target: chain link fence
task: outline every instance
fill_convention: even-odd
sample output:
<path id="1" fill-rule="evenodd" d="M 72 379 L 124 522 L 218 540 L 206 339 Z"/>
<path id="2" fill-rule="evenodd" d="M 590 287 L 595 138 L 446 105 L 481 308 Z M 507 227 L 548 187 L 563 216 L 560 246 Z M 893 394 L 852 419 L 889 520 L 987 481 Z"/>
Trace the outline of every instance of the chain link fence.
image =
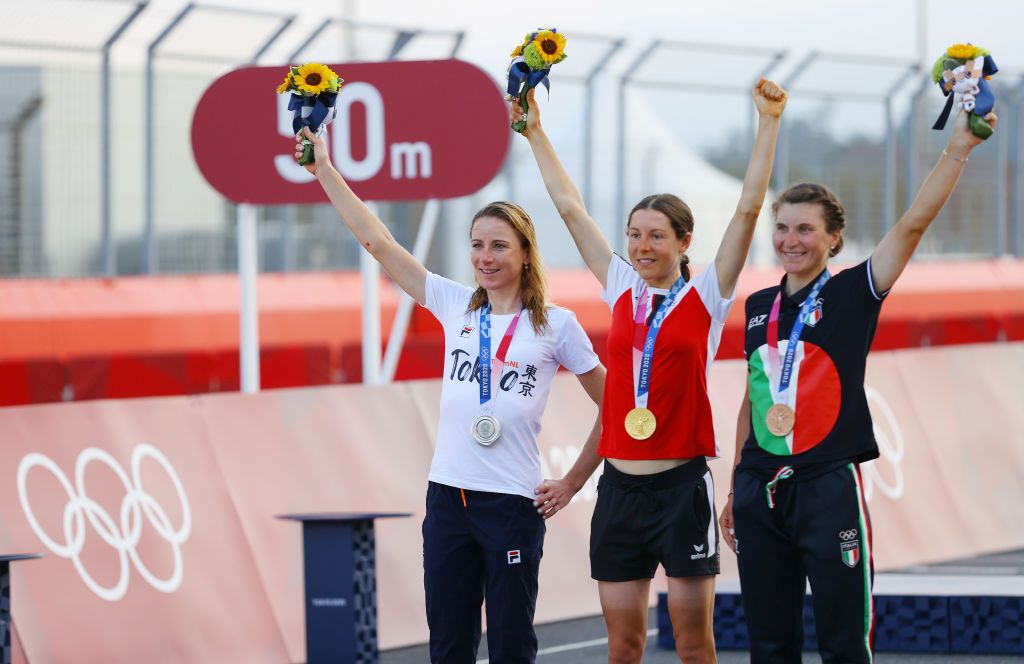
<path id="1" fill-rule="evenodd" d="M 278 62 L 317 59 L 330 62 L 449 57 L 460 47 L 462 32 L 421 30 L 400 25 L 370 25 L 327 18 L 297 21 L 289 14 L 236 10 L 194 2 L 185 16 L 156 11 L 145 3 L 114 0 L 45 0 L 12 5 L 0 42 L 0 275 L 67 277 L 109 274 L 225 272 L 237 269 L 236 210 L 203 181 L 191 156 L 190 125 L 195 104 L 209 84 L 228 70 L 257 60 Z M 611 238 L 621 234 L 619 188 L 653 186 L 670 162 L 657 139 L 621 158 L 616 141 L 630 143 L 645 131 L 647 118 L 725 174 L 742 179 L 752 140 L 751 80 L 768 69 L 784 83 L 793 78 L 774 187 L 802 180 L 824 181 L 837 191 L 849 210 L 848 259 L 865 256 L 908 205 L 949 136 L 928 129 L 942 106 L 941 93 L 925 79 L 924 65 L 897 63 L 881 68 L 863 59 L 794 53 L 755 52 L 742 46 L 713 45 L 718 75 L 708 78 L 700 45 L 662 42 L 632 78 L 620 74 L 647 46 L 589 34 L 573 40 L 573 56 L 555 72 L 546 122 L 564 159 Z M 1024 139 L 1020 75 L 1005 69 L 994 79 L 1001 121 L 996 138 L 976 153 L 956 192 L 921 244 L 920 255 L 981 257 L 1022 253 Z M 352 268 L 358 265 L 358 248 L 329 205 L 266 207 L 259 211 L 261 269 L 269 271 Z M 507 166 L 483 195 L 525 200 L 554 235 L 562 232 L 543 196 L 526 143 L 515 137 Z M 423 203 L 381 205 L 381 215 L 400 241 L 411 247 Z M 579 264 L 567 238 L 541 239 L 552 265 Z M 132 65 L 121 61 L 108 68 L 108 53 L 125 41 L 149 57 Z M 463 222 L 456 231 L 439 233 L 437 242 L 458 243 Z M 629 123 L 623 132 L 616 127 L 620 98 Z M 445 205 L 446 215 L 464 216 L 468 205 Z M 459 257 L 460 251 L 437 246 L 431 256 Z M 212 31 L 224 37 L 214 42 L 199 37 Z M 772 260 L 762 246 L 757 261 Z"/>

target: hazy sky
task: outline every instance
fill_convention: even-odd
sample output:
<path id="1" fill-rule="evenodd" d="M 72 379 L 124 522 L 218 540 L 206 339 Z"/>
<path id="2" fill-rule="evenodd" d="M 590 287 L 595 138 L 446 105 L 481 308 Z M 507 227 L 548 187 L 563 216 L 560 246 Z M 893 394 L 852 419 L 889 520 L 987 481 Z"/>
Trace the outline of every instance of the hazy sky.
<path id="1" fill-rule="evenodd" d="M 609 76 L 600 77 L 596 98 L 595 191 L 610 191 L 619 181 L 617 172 L 606 165 L 614 160 L 617 77 L 653 39 L 788 52 L 771 77 L 786 82 L 798 62 L 812 49 L 874 60 L 874 65 L 817 64 L 792 86 L 787 117 L 813 117 L 836 136 L 861 132 L 878 137 L 884 124 L 879 95 L 892 86 L 915 60 L 927 66 L 951 43 L 968 40 L 991 49 L 1002 70 L 997 83 L 1019 86 L 1024 68 L 1024 0 L 1000 0 L 971 4 L 953 0 L 628 0 L 558 0 L 549 3 L 436 0 L 196 0 L 199 7 L 160 45 L 158 71 L 179 67 L 203 82 L 247 61 L 279 26 L 282 13 L 298 16 L 259 64 L 281 65 L 325 18 L 344 16 L 356 22 L 386 24 L 406 29 L 463 30 L 467 35 L 458 55 L 501 80 L 508 63 L 508 52 L 526 32 L 541 25 L 556 26 L 570 36 L 569 58 L 553 72 L 553 91 L 544 117 L 574 173 L 580 171 L 581 118 L 585 108 L 582 86 L 569 80 L 588 71 L 611 38 L 627 41 L 609 64 Z M 745 91 L 723 94 L 709 91 L 716 86 L 750 87 L 753 75 L 769 61 L 766 54 L 743 57 L 666 49 L 639 72 L 643 78 L 691 81 L 687 87 L 668 93 L 631 90 L 627 104 L 632 119 L 648 109 L 689 149 L 701 151 L 718 146 L 748 125 L 753 112 Z M 0 0 L 0 67 L 41 61 L 69 63 L 65 76 L 98 64 L 97 49 L 136 4 L 130 0 Z M 152 0 L 113 49 L 113 60 L 118 71 L 143 69 L 147 48 L 186 4 L 186 0 Z M 342 32 L 330 29 L 294 59 L 344 63 L 347 46 Z M 360 56 L 371 59 L 384 58 L 395 31 L 358 29 L 354 34 Z M 443 58 L 451 49 L 450 38 L 416 39 L 402 54 L 410 58 Z M 645 180 L 645 164 L 658 164 L 656 153 L 629 160 L 634 171 L 623 179 Z M 907 80 L 895 101 L 898 118 L 918 82 Z M 130 74 L 119 78 L 124 90 L 136 95 L 141 79 Z M 640 146 L 644 127 L 631 125 L 627 132 L 630 146 Z M 823 99 L 812 92 L 825 89 L 841 92 L 835 100 Z M 937 115 L 943 102 L 937 90 L 930 90 Z M 213 8 L 258 9 L 260 16 Z M 35 49 L 10 47 L 14 41 L 43 45 Z M 532 174 L 528 157 L 515 161 Z M 169 57 L 183 54 L 201 56 L 189 61 Z M 92 52 L 68 52 L 69 45 Z M 163 100 L 175 89 L 163 88 Z M 91 74 L 80 84 L 93 85 Z M 1011 102 L 1007 94 L 996 103 Z"/>
<path id="2" fill-rule="evenodd" d="M 470 33 L 461 56 L 497 74 L 504 67 L 507 47 L 523 32 L 540 24 L 555 25 L 564 30 L 625 37 L 636 50 L 653 38 L 761 46 L 798 52 L 813 49 L 882 56 L 900 60 L 934 59 L 945 46 L 955 41 L 973 41 L 991 49 L 1005 69 L 1024 70 L 1024 40 L 1020 39 L 1024 5 L 1020 0 L 993 0 L 972 5 L 953 0 L 723 0 L 696 2 L 688 0 L 560 0 L 548 3 L 447 0 L 217 0 L 207 5 L 255 8 L 270 12 L 298 13 L 301 17 L 281 39 L 282 51 L 290 49 L 324 17 L 346 14 L 353 19 L 413 27 L 465 29 Z M 0 9 L 0 40 L 36 40 L 53 43 L 99 44 L 134 3 L 129 0 L 5 0 Z M 185 0 L 154 0 L 125 35 L 116 55 L 138 61 L 145 46 L 185 4 Z M 257 41 L 268 33 L 262 25 L 208 11 L 189 19 L 178 35 L 189 33 L 192 41 L 205 37 L 201 23 L 206 23 L 211 41 L 228 19 L 232 34 L 219 39 L 227 42 L 249 31 Z M 630 58 L 628 48 L 614 64 L 620 66 Z M 917 29 L 924 14 L 924 32 Z"/>
<path id="3" fill-rule="evenodd" d="M 297 14 L 297 18 L 260 61 L 264 64 L 282 64 L 326 17 L 346 16 L 355 21 L 419 29 L 467 31 L 458 56 L 476 64 L 497 79 L 503 79 L 509 51 L 523 33 L 540 25 L 555 25 L 570 36 L 569 59 L 555 71 L 557 100 L 576 109 L 582 106 L 581 86 L 558 88 L 557 80 L 583 76 L 607 47 L 608 40 L 622 37 L 626 42 L 609 63 L 609 77 L 600 78 L 599 99 L 614 100 L 613 81 L 653 39 L 760 48 L 788 53 L 770 75 L 785 82 L 798 62 L 811 50 L 880 59 L 882 64 L 848 65 L 818 61 L 792 87 L 791 115 L 820 115 L 834 133 L 874 133 L 882 126 L 880 94 L 899 81 L 911 61 L 930 63 L 953 41 L 971 41 L 991 50 L 1001 68 L 999 83 L 1018 86 L 1024 73 L 1024 41 L 1019 38 L 1024 20 L 1024 0 L 995 0 L 970 7 L 955 0 L 721 0 L 697 2 L 686 0 L 560 0 L 551 3 L 444 0 L 214 0 L 193 11 L 160 46 L 161 66 L 207 67 L 212 75 L 246 61 L 280 25 L 280 18 L 220 11 L 214 7 L 231 7 L 275 14 Z M 767 56 L 702 55 L 696 50 L 661 49 L 638 73 L 641 78 L 691 82 L 682 95 L 647 92 L 642 100 L 666 114 L 687 103 L 711 109 L 718 122 L 682 138 L 697 148 L 722 142 L 725 130 L 744 126 L 747 104 L 738 97 L 716 97 L 707 90 L 721 84 L 747 87 L 769 60 Z M 0 5 L 0 42 L 20 41 L 98 47 L 136 4 L 130 0 L 4 0 Z M 148 46 L 186 4 L 185 0 L 153 0 L 121 38 L 112 54 L 118 68 L 142 68 Z M 325 31 L 298 59 L 343 62 L 348 51 L 340 29 Z M 383 59 L 394 32 L 362 29 L 353 32 L 358 54 L 365 59 Z M 451 39 L 440 37 L 414 40 L 402 55 L 408 58 L 443 57 L 451 50 Z M 0 46 L 0 60 L 47 58 L 46 50 L 17 51 Z M 901 113 L 918 80 L 907 79 L 895 99 L 897 116 Z M 811 91 L 841 91 L 839 107 Z M 175 54 L 203 55 L 204 60 L 189 62 L 166 57 Z M 96 56 L 64 53 L 63 58 L 96 60 Z M 586 33 L 607 40 L 582 38 Z"/>

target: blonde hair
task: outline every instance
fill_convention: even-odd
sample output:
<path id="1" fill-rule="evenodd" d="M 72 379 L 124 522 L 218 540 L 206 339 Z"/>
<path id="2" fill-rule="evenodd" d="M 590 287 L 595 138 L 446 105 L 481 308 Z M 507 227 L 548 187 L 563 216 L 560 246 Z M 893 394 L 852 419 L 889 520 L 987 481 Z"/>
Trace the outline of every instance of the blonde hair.
<path id="1" fill-rule="evenodd" d="M 520 274 L 520 298 L 531 319 L 531 323 L 536 334 L 540 335 L 549 328 L 548 322 L 545 278 L 534 226 L 527 212 L 519 206 L 513 203 L 498 201 L 484 206 L 474 216 L 470 228 L 470 232 L 478 219 L 485 217 L 493 217 L 506 222 L 518 236 L 522 249 L 526 252 L 527 261 Z M 469 311 L 480 309 L 489 302 L 486 289 L 478 286 L 470 300 Z"/>

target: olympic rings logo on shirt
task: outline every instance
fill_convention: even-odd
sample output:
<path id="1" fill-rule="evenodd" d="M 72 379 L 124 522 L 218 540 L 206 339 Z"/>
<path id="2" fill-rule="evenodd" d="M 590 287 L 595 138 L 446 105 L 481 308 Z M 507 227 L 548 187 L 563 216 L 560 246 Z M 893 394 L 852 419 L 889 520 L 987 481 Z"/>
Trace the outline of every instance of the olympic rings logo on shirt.
<path id="1" fill-rule="evenodd" d="M 17 479 L 19 498 L 25 515 L 32 529 L 46 547 L 57 556 L 70 560 L 87 586 L 103 600 L 118 601 L 125 596 L 129 583 L 129 560 L 143 578 L 158 591 L 171 594 L 180 587 L 183 576 L 182 545 L 191 533 L 191 515 L 188 500 L 179 477 L 164 454 L 151 445 L 139 444 L 131 454 L 131 478 L 111 454 L 101 449 L 90 447 L 80 452 L 75 465 L 75 486 L 52 459 L 40 453 L 29 453 L 19 464 Z M 28 500 L 26 484 L 30 471 L 37 467 L 47 471 L 56 478 L 67 494 L 68 500 L 62 511 L 63 543 L 51 538 L 40 525 Z M 86 520 L 101 539 L 118 553 L 120 568 L 118 579 L 114 585 L 107 587 L 98 583 L 85 567 L 80 557 L 86 541 Z M 118 520 L 88 495 L 85 479 L 86 468 L 94 461 L 106 466 L 112 470 L 124 487 L 125 495 L 121 501 Z M 163 468 L 176 490 L 181 510 L 181 525 L 175 529 L 166 511 L 143 487 L 140 473 L 142 461 L 148 458 L 154 460 Z M 136 550 L 143 531 L 143 515 L 155 532 L 165 539 L 172 547 L 174 564 L 169 578 L 159 578 L 146 567 Z"/>
<path id="2" fill-rule="evenodd" d="M 857 529 L 850 529 L 850 530 L 839 531 L 839 538 L 844 541 L 850 541 L 856 538 L 858 533 Z"/>

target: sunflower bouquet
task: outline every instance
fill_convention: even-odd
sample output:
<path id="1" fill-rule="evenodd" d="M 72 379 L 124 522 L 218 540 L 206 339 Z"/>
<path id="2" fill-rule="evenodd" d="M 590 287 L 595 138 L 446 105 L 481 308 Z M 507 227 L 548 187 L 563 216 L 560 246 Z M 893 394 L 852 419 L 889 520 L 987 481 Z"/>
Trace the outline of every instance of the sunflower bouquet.
<path id="1" fill-rule="evenodd" d="M 522 43 L 515 48 L 511 54 L 512 60 L 508 72 L 508 81 L 507 92 L 509 101 L 518 97 L 518 102 L 524 111 L 523 119 L 512 124 L 512 129 L 520 133 L 526 129 L 526 114 L 528 110 L 527 93 L 541 83 L 549 89 L 550 83 L 547 77 L 551 67 L 565 59 L 566 37 L 554 28 L 539 28 L 538 30 L 527 34 Z"/>
<path id="2" fill-rule="evenodd" d="M 331 123 L 337 115 L 336 103 L 343 81 L 337 74 L 328 67 L 319 63 L 307 63 L 300 66 L 292 66 L 277 89 L 278 94 L 291 93 L 288 109 L 293 112 L 292 126 L 294 134 L 299 134 L 303 127 L 309 127 L 313 133 L 320 134 L 326 125 Z M 310 141 L 303 139 L 303 152 L 297 163 L 304 165 L 314 163 L 313 148 Z"/>
<path id="3" fill-rule="evenodd" d="M 993 110 L 995 99 L 994 93 L 987 80 L 998 71 L 989 51 L 980 47 L 967 43 L 951 45 L 935 62 L 932 69 L 932 78 L 940 87 L 947 100 L 945 106 L 933 128 L 939 130 L 943 129 L 952 109 L 955 98 L 959 98 L 959 107 L 968 112 L 968 124 L 973 134 L 982 139 L 987 139 L 994 130 L 984 118 Z"/>

